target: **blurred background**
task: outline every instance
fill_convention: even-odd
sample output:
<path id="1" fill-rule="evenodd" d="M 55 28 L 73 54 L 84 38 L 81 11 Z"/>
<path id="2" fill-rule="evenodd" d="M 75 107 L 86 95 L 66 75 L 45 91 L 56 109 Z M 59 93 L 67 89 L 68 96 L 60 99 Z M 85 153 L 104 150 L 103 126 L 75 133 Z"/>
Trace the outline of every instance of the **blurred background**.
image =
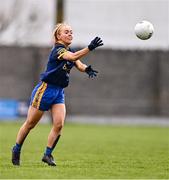
<path id="1" fill-rule="evenodd" d="M 77 49 L 86 47 L 95 36 L 100 36 L 104 42 L 104 47 L 97 49 L 84 58 L 83 62 L 99 71 L 98 77 L 91 81 L 86 74 L 80 73 L 74 68 L 71 73 L 70 85 L 66 90 L 67 121 L 89 122 L 100 123 L 123 122 L 123 121 L 132 123 L 139 119 L 142 122 L 164 119 L 169 122 L 169 18 L 169 0 L 49 0 L 6 0 L 1 2 L 0 9 L 0 120 L 14 120 L 23 119 L 26 115 L 29 104 L 29 100 L 32 90 L 39 80 L 39 75 L 45 68 L 52 45 L 52 32 L 57 22 L 66 22 L 72 26 L 74 34 L 74 40 L 72 46 Z M 143 41 L 138 39 L 134 33 L 134 27 L 136 23 L 143 20 L 149 20 L 154 26 L 155 31 L 151 39 Z M 50 114 L 46 113 L 42 121 L 50 121 Z"/>

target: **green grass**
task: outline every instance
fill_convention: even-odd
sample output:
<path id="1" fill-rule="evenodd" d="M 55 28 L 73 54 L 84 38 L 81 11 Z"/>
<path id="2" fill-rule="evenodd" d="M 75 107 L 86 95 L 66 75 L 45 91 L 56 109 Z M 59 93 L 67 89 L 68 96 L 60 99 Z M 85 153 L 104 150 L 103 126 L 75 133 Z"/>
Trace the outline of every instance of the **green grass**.
<path id="1" fill-rule="evenodd" d="M 48 132 L 50 131 L 50 125 L 46 124 L 40 124 L 34 129 L 31 132 L 27 138 L 23 147 L 21 158 L 22 159 L 20 167 L 14 167 L 11 163 L 11 148 L 15 142 L 16 135 L 18 130 L 21 125 L 20 123 L 0 123 L 0 178 L 26 179 L 62 179 L 60 178 L 68 179 L 72 178 L 73 179 L 89 179 L 114 179 L 122 178 L 135 179 L 139 178 L 146 179 L 169 179 L 169 127 L 156 127 L 116 126 L 86 125 L 70 124 L 66 123 L 60 141 L 53 154 L 57 162 L 57 167 L 50 167 L 41 162 L 41 158 L 43 154 L 46 144 Z"/>

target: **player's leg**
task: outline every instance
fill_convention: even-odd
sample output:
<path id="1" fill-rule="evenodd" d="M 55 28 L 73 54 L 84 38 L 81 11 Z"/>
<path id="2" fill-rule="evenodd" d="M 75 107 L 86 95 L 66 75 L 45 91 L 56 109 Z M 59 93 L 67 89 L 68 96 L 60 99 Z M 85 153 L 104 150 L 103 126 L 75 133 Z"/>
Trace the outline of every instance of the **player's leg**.
<path id="1" fill-rule="evenodd" d="M 49 134 L 48 139 L 46 150 L 42 159 L 42 161 L 48 163 L 46 164 L 54 166 L 56 165 L 53 158 L 52 153 L 56 145 L 57 144 L 60 137 L 62 128 L 63 128 L 65 117 L 66 111 L 65 104 L 54 104 L 51 109 L 53 124 L 52 128 Z"/>
<path id="2" fill-rule="evenodd" d="M 13 146 L 12 155 L 12 163 L 15 165 L 20 165 L 20 154 L 23 143 L 26 137 L 32 128 L 34 128 L 37 123 L 38 123 L 41 118 L 43 114 L 43 111 L 41 111 L 31 106 L 30 105 L 28 112 L 27 118 L 26 120 L 19 130 L 18 135 L 17 133 L 16 143 L 14 147 Z"/>

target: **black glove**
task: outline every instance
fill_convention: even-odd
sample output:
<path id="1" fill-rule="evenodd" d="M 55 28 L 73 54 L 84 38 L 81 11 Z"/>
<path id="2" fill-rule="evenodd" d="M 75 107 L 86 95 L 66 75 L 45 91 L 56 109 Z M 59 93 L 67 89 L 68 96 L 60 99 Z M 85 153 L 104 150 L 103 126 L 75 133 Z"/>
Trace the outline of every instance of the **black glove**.
<path id="1" fill-rule="evenodd" d="M 88 46 L 88 49 L 91 51 L 98 47 L 103 45 L 103 42 L 101 38 L 99 37 L 95 37 Z"/>
<path id="2" fill-rule="evenodd" d="M 97 76 L 98 71 L 97 71 L 93 69 L 92 68 L 90 64 L 87 68 L 86 66 L 85 72 L 89 75 L 89 78 L 92 78 Z"/>

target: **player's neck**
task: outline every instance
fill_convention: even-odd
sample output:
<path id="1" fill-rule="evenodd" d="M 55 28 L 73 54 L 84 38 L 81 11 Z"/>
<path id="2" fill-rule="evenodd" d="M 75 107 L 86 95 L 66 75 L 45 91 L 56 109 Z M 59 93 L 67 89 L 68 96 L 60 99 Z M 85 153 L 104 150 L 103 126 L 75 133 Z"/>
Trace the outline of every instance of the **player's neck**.
<path id="1" fill-rule="evenodd" d="M 58 44 L 63 44 L 67 49 L 69 45 L 61 41 L 57 41 Z"/>

